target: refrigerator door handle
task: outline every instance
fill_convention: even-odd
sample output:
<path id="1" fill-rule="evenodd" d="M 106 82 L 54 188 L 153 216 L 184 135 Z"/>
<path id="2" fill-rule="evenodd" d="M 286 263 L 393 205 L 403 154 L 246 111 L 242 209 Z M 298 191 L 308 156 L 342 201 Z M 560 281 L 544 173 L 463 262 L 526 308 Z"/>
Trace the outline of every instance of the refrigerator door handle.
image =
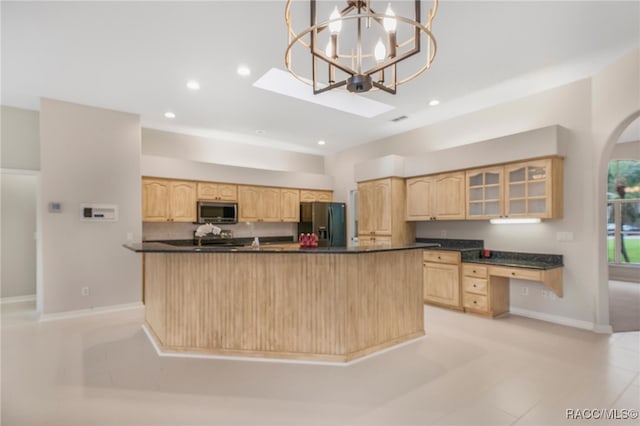
<path id="1" fill-rule="evenodd" d="M 327 229 L 329 241 L 329 246 L 332 247 L 333 245 L 333 237 L 331 225 L 332 223 L 332 209 L 329 205 L 328 210 L 328 218 Z"/>

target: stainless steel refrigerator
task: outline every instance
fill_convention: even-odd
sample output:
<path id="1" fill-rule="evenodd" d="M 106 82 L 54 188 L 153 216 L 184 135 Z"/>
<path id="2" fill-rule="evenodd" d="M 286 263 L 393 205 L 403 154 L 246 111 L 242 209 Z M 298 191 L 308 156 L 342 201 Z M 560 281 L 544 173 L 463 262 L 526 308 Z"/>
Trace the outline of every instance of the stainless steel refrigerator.
<path id="1" fill-rule="evenodd" d="M 346 247 L 346 207 L 345 203 L 333 202 L 300 202 L 300 221 L 298 224 L 298 235 L 301 233 L 315 233 L 318 237 L 318 247 Z"/>

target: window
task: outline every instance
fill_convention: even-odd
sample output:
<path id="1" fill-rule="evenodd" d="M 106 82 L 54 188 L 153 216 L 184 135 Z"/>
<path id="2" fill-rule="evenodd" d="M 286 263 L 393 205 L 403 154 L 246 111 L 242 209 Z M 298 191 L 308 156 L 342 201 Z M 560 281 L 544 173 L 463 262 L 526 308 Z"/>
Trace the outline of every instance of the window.
<path id="1" fill-rule="evenodd" d="M 612 264 L 640 264 L 640 161 L 630 160 L 614 160 L 609 163 L 609 173 L 608 177 L 609 183 L 608 194 L 607 219 L 608 261 Z"/>

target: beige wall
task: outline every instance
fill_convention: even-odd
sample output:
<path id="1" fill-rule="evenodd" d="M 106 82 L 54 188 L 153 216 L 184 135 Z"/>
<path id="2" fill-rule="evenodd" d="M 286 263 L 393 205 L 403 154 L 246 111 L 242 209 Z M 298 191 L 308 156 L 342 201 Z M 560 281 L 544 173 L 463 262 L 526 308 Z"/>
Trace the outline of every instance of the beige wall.
<path id="1" fill-rule="evenodd" d="M 260 146 L 249 146 L 231 141 L 211 139 L 151 129 L 142 129 L 142 154 L 150 156 L 159 156 L 205 163 L 269 170 L 298 172 L 322 174 L 324 166 L 324 160 L 323 156 L 286 151 Z"/>
<path id="2" fill-rule="evenodd" d="M 5 106 L 1 106 L 1 119 L 0 123 L 1 129 L 1 167 L 4 169 L 15 169 L 40 170 L 39 144 L 39 112 Z"/>
<path id="3" fill-rule="evenodd" d="M 36 291 L 36 202 L 38 178 L 37 174 L 13 173 L 2 173 L 1 180 L 1 257 L 1 284 L 0 297 L 4 298 L 19 297 L 35 295 Z"/>
<path id="4" fill-rule="evenodd" d="M 336 194 L 346 194 L 357 187 L 353 168 L 364 161 L 395 154 L 408 158 L 425 156 L 446 148 L 461 147 L 460 166 L 464 167 L 465 144 L 476 142 L 557 124 L 569 129 L 569 139 L 566 147 L 564 197 L 565 216 L 562 220 L 546 221 L 539 225 L 501 226 L 491 225 L 486 222 L 422 222 L 417 225 L 417 236 L 425 237 L 472 238 L 484 239 L 486 247 L 497 250 L 564 254 L 565 265 L 564 272 L 565 298 L 554 301 L 541 297 L 542 286 L 522 281 L 512 281 L 512 311 L 600 331 L 609 330 L 606 288 L 605 217 L 606 169 L 599 168 L 604 154 L 607 160 L 614 145 L 608 139 L 626 119 L 629 123 L 640 108 L 638 50 L 626 55 L 592 79 L 586 79 L 518 100 L 464 115 L 409 132 L 344 151 L 326 158 L 326 173 L 334 176 Z M 557 240 L 557 232 L 572 232 L 574 241 L 562 242 Z M 487 151 L 479 162 L 492 163 L 491 151 Z M 529 296 L 521 296 L 519 289 L 525 285 L 529 287 Z M 523 154 L 514 146 L 513 157 Z M 615 136 L 614 142 L 626 123 Z"/>
<path id="5" fill-rule="evenodd" d="M 42 203 L 42 292 L 38 296 L 43 298 L 42 314 L 49 314 L 108 306 L 141 302 L 141 256 L 121 247 L 129 235 L 138 242 L 141 238 L 140 131 L 139 117 L 135 115 L 52 100 L 42 99 L 40 108 Z M 119 209 L 119 221 L 97 223 L 81 221 L 80 203 L 116 204 Z M 62 202 L 62 213 L 51 213 L 47 211 L 48 202 Z M 90 287 L 90 296 L 81 296 L 82 287 Z"/>

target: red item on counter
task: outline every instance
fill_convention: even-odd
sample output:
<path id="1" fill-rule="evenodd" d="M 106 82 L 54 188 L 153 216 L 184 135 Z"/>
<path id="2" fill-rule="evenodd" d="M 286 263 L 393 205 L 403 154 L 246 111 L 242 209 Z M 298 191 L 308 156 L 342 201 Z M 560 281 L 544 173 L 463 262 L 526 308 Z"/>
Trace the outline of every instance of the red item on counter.
<path id="1" fill-rule="evenodd" d="M 485 258 L 489 258 L 491 254 L 490 250 L 486 249 L 484 249 L 483 252 L 483 257 Z"/>

